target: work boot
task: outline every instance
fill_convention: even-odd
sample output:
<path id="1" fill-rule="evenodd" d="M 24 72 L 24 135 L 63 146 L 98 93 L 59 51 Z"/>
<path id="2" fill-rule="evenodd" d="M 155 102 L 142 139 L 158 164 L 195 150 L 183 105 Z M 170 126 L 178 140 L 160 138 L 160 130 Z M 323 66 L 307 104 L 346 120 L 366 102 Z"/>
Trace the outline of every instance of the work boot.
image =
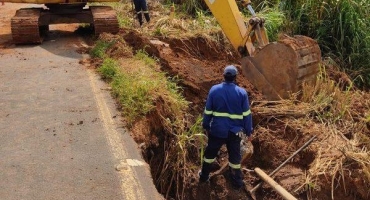
<path id="1" fill-rule="evenodd" d="M 232 186 L 234 187 L 232 188 L 239 190 L 240 188 L 244 188 L 245 187 L 245 183 L 243 181 L 243 177 L 240 169 L 234 169 L 230 167 L 229 168 L 229 177 L 231 181 Z"/>
<path id="2" fill-rule="evenodd" d="M 137 16 L 140 26 L 140 28 L 143 24 L 143 18 L 141 13 L 138 13 Z"/>
<path id="3" fill-rule="evenodd" d="M 202 182 L 207 182 L 209 179 L 209 177 L 211 165 L 210 163 L 207 163 L 203 161 L 201 171 L 199 173 L 200 178 L 199 181 Z"/>
<path id="4" fill-rule="evenodd" d="M 151 22 L 150 21 L 150 18 L 149 13 L 144 13 L 144 17 L 145 17 L 147 23 Z"/>
<path id="5" fill-rule="evenodd" d="M 200 170 L 198 174 L 199 174 L 199 183 L 204 183 L 209 182 L 209 174 L 208 176 L 202 175 L 202 173 Z"/>

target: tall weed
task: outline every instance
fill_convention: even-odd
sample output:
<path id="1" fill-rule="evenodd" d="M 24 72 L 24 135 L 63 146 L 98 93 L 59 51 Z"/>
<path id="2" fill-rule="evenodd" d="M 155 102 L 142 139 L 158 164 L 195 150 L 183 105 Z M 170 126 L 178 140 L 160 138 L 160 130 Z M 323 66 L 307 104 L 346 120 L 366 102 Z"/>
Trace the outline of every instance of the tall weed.
<path id="1" fill-rule="evenodd" d="M 361 75 L 361 78 L 356 79 L 356 85 L 370 87 L 370 70 L 369 66 L 370 60 L 370 19 L 370 0 L 340 0 L 336 1 L 326 0 L 322 1 L 316 0 L 302 1 L 304 0 L 286 0 L 280 2 L 281 9 L 287 13 L 288 21 L 294 23 L 291 27 L 293 34 L 307 35 L 317 40 L 324 55 L 332 57 L 353 79 Z"/>
<path id="2" fill-rule="evenodd" d="M 332 124 L 344 119 L 351 119 L 351 112 L 352 100 L 354 92 L 352 90 L 354 85 L 350 85 L 344 90 L 342 90 L 338 83 L 336 83 L 328 77 L 324 69 L 322 69 L 318 77 L 314 86 L 310 85 L 304 85 L 302 90 L 303 94 L 301 100 L 301 101 L 310 103 L 313 111 L 314 110 L 316 118 L 320 121 L 324 123 L 328 123 Z"/>

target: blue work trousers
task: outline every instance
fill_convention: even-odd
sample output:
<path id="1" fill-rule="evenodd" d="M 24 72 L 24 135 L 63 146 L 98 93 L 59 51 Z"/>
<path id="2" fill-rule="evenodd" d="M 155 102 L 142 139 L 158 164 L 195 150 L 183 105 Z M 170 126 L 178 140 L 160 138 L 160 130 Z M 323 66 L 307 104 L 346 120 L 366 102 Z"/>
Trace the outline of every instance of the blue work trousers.
<path id="1" fill-rule="evenodd" d="M 204 156 L 204 160 L 202 164 L 202 170 L 200 175 L 202 180 L 208 180 L 211 168 L 211 164 L 215 159 L 222 145 L 226 144 L 227 149 L 229 158 L 229 167 L 231 183 L 238 188 L 244 185 L 243 178 L 240 167 L 241 157 L 240 150 L 240 146 L 241 138 L 234 133 L 230 132 L 229 131 L 228 138 L 220 138 L 210 135 L 208 137 L 208 144 L 205 151 Z"/>
<path id="2" fill-rule="evenodd" d="M 143 23 L 142 13 L 143 15 L 144 13 L 144 16 L 147 22 L 151 21 L 150 20 L 147 4 L 146 0 L 134 0 L 134 3 L 136 14 L 140 24 L 141 26 Z"/>

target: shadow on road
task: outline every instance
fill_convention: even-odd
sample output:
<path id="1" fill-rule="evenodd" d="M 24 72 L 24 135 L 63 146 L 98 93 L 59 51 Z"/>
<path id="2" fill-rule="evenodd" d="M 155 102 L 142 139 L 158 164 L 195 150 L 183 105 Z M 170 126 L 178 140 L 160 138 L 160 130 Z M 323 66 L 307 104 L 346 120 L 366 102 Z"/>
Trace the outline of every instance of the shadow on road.
<path id="1" fill-rule="evenodd" d="M 61 25 L 65 27 L 70 30 L 58 30 L 58 27 L 52 28 L 55 30 L 51 30 L 43 36 L 44 41 L 40 44 L 19 44 L 17 45 L 13 44 L 12 38 L 11 34 L 6 34 L 0 35 L 0 48 L 10 50 L 20 48 L 33 48 L 38 46 L 53 54 L 64 57 L 72 58 L 77 59 L 82 59 L 81 50 L 83 48 L 85 49 L 89 46 L 87 45 L 92 43 L 94 36 L 92 31 L 86 28 L 87 29 L 74 28 L 69 25 Z"/>

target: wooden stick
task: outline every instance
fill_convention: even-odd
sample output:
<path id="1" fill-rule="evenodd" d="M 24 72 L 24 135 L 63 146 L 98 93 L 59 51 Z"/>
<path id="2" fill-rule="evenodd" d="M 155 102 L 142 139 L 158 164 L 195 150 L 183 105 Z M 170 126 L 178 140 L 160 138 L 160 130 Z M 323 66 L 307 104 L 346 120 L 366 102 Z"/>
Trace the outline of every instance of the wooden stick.
<path id="1" fill-rule="evenodd" d="M 316 137 L 316 135 L 314 136 L 301 147 L 288 158 L 279 166 L 272 172 L 268 175 L 272 177 L 280 170 L 280 169 L 296 155 L 301 151 L 306 148 L 309 144 L 311 144 Z M 250 193 L 254 193 L 261 185 L 262 187 L 263 182 L 261 182 L 257 184 L 254 188 L 249 191 Z"/>
<path id="2" fill-rule="evenodd" d="M 263 180 L 267 183 L 276 191 L 286 200 L 298 200 L 292 195 L 276 182 L 269 176 L 259 168 L 255 168 L 255 170 L 254 170 L 260 177 Z"/>

